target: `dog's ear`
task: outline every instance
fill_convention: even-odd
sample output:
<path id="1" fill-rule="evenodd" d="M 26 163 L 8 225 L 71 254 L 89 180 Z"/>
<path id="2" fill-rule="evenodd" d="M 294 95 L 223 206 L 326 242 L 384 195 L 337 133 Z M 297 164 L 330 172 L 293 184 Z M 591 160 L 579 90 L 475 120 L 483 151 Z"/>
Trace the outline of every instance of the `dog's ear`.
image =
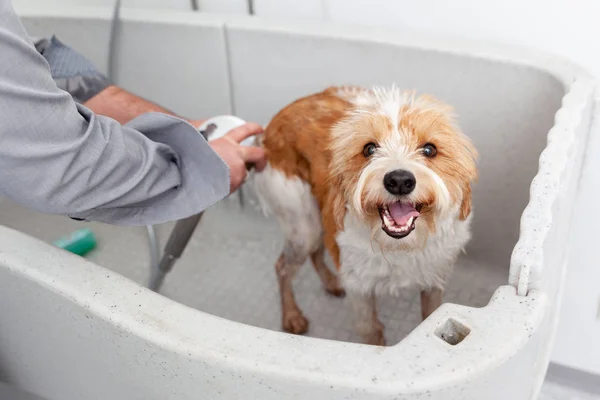
<path id="1" fill-rule="evenodd" d="M 346 211 L 345 201 L 340 191 L 331 191 L 322 199 L 322 217 L 325 230 L 333 233 L 342 229 Z"/>
<path id="2" fill-rule="evenodd" d="M 323 198 L 322 213 L 324 233 L 324 239 L 325 245 L 329 252 L 338 270 L 340 267 L 340 255 L 339 248 L 335 240 L 335 236 L 339 230 L 343 229 L 343 223 L 346 211 L 345 201 L 342 195 L 341 196 L 342 191 L 337 191 L 333 190 Z"/>
<path id="3" fill-rule="evenodd" d="M 463 189 L 463 195 L 462 202 L 460 207 L 459 220 L 464 221 L 470 215 L 472 206 L 472 197 L 471 186 L 468 182 Z"/>

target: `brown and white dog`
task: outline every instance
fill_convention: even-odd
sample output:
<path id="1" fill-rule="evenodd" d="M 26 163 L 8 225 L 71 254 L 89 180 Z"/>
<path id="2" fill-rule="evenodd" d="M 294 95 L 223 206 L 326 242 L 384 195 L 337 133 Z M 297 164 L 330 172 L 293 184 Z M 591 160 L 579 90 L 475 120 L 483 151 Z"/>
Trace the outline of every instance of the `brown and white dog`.
<path id="1" fill-rule="evenodd" d="M 296 272 L 309 256 L 327 291 L 340 297 L 346 291 L 354 309 L 357 327 L 365 343 L 384 345 L 383 327 L 376 314 L 375 296 L 381 294 L 395 295 L 403 288 L 417 286 L 421 291 L 422 317 L 426 318 L 441 304 L 442 290 L 452 271 L 457 257 L 470 238 L 471 184 L 476 178 L 476 149 L 457 127 L 449 106 L 429 96 L 420 96 L 394 88 L 366 90 L 354 87 L 333 87 L 322 92 L 299 99 L 279 112 L 269 124 L 261 140 L 269 161 L 267 168 L 255 176 L 255 186 L 263 207 L 276 216 L 285 237 L 285 247 L 275 266 L 281 293 L 283 330 L 298 334 L 307 331 L 308 322 L 295 302 L 291 282 Z M 329 270 L 324 261 L 324 248 L 330 252 L 342 280 Z"/>

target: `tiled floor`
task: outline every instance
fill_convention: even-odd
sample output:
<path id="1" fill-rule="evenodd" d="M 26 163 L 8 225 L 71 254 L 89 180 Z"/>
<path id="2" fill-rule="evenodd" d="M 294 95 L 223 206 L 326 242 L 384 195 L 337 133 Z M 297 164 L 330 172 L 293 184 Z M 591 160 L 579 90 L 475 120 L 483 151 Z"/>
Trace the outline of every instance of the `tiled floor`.
<path id="1" fill-rule="evenodd" d="M 280 329 L 278 292 L 272 267 L 281 248 L 282 240 L 276 224 L 251 209 L 241 212 L 235 199 L 230 199 L 209 211 L 191 240 L 186 251 L 166 280 L 162 293 L 181 303 L 234 320 L 270 329 Z M 98 239 L 98 248 L 88 255 L 89 259 L 102 266 L 112 269 L 141 284 L 146 284 L 149 271 L 149 257 L 147 236 L 144 228 L 120 228 L 99 224 L 83 224 L 63 217 L 39 215 L 0 198 L 0 224 L 15 228 L 49 242 L 64 234 L 84 226 L 92 228 Z M 328 297 L 321 288 L 315 273 L 307 265 L 298 275 L 295 286 L 298 302 L 311 322 L 310 335 L 330 339 L 354 341 L 358 340 L 351 323 L 352 319 L 342 299 Z M 485 306 L 495 288 L 507 281 L 507 271 L 493 265 L 486 265 L 468 258 L 461 258 L 458 269 L 448 289 L 445 300 L 476 307 Z M 419 323 L 419 305 L 416 292 L 408 291 L 399 300 L 381 299 L 380 314 L 386 326 L 386 334 L 390 343 L 397 343 Z M 591 400 L 600 398 L 547 381 L 539 400 Z M 157 227 L 160 242 L 164 244 L 172 226 L 168 224 Z M 0 386 L 0 400 L 4 398 Z"/>

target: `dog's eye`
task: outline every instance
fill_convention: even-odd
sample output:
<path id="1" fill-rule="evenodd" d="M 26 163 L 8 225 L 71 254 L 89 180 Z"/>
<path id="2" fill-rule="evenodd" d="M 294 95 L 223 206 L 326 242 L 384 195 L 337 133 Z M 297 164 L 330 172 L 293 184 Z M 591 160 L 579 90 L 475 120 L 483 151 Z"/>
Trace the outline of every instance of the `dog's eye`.
<path id="1" fill-rule="evenodd" d="M 422 152 L 424 156 L 430 158 L 434 157 L 437 153 L 437 149 L 436 149 L 435 145 L 431 144 L 432 143 L 428 143 L 424 145 L 422 149 Z"/>
<path id="2" fill-rule="evenodd" d="M 363 155 L 368 158 L 369 157 L 373 155 L 376 152 L 377 148 L 376 144 L 372 143 L 369 143 L 365 145 L 363 149 Z"/>

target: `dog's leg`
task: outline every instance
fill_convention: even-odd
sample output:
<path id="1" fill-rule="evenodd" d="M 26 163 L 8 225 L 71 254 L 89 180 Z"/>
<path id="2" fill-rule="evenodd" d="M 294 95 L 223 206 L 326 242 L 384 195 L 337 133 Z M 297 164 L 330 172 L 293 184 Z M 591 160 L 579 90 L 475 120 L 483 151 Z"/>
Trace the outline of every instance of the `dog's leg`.
<path id="1" fill-rule="evenodd" d="M 325 263 L 325 248 L 321 245 L 318 250 L 311 254 L 311 260 L 315 270 L 317 273 L 326 291 L 330 294 L 337 297 L 344 297 L 345 292 L 341 285 L 340 281 L 337 275 L 332 272 Z"/>
<path id="2" fill-rule="evenodd" d="M 297 262 L 298 259 L 293 260 L 293 258 L 285 255 L 285 250 L 276 263 L 275 268 L 280 289 L 282 313 L 282 327 L 284 331 L 295 334 L 300 334 L 305 333 L 308 329 L 308 321 L 303 315 L 295 300 L 292 287 L 292 281 L 295 275 L 305 261 Z"/>
<path id="3" fill-rule="evenodd" d="M 384 329 L 383 324 L 379 321 L 376 310 L 376 300 L 374 295 L 366 295 L 348 292 L 348 296 L 351 301 L 354 313 L 355 321 L 357 329 L 362 338 L 364 343 L 374 345 L 385 346 Z"/>
<path id="4" fill-rule="evenodd" d="M 422 319 L 424 320 L 436 310 L 442 303 L 442 290 L 438 288 L 431 288 L 433 289 L 421 291 L 421 303 Z"/>

